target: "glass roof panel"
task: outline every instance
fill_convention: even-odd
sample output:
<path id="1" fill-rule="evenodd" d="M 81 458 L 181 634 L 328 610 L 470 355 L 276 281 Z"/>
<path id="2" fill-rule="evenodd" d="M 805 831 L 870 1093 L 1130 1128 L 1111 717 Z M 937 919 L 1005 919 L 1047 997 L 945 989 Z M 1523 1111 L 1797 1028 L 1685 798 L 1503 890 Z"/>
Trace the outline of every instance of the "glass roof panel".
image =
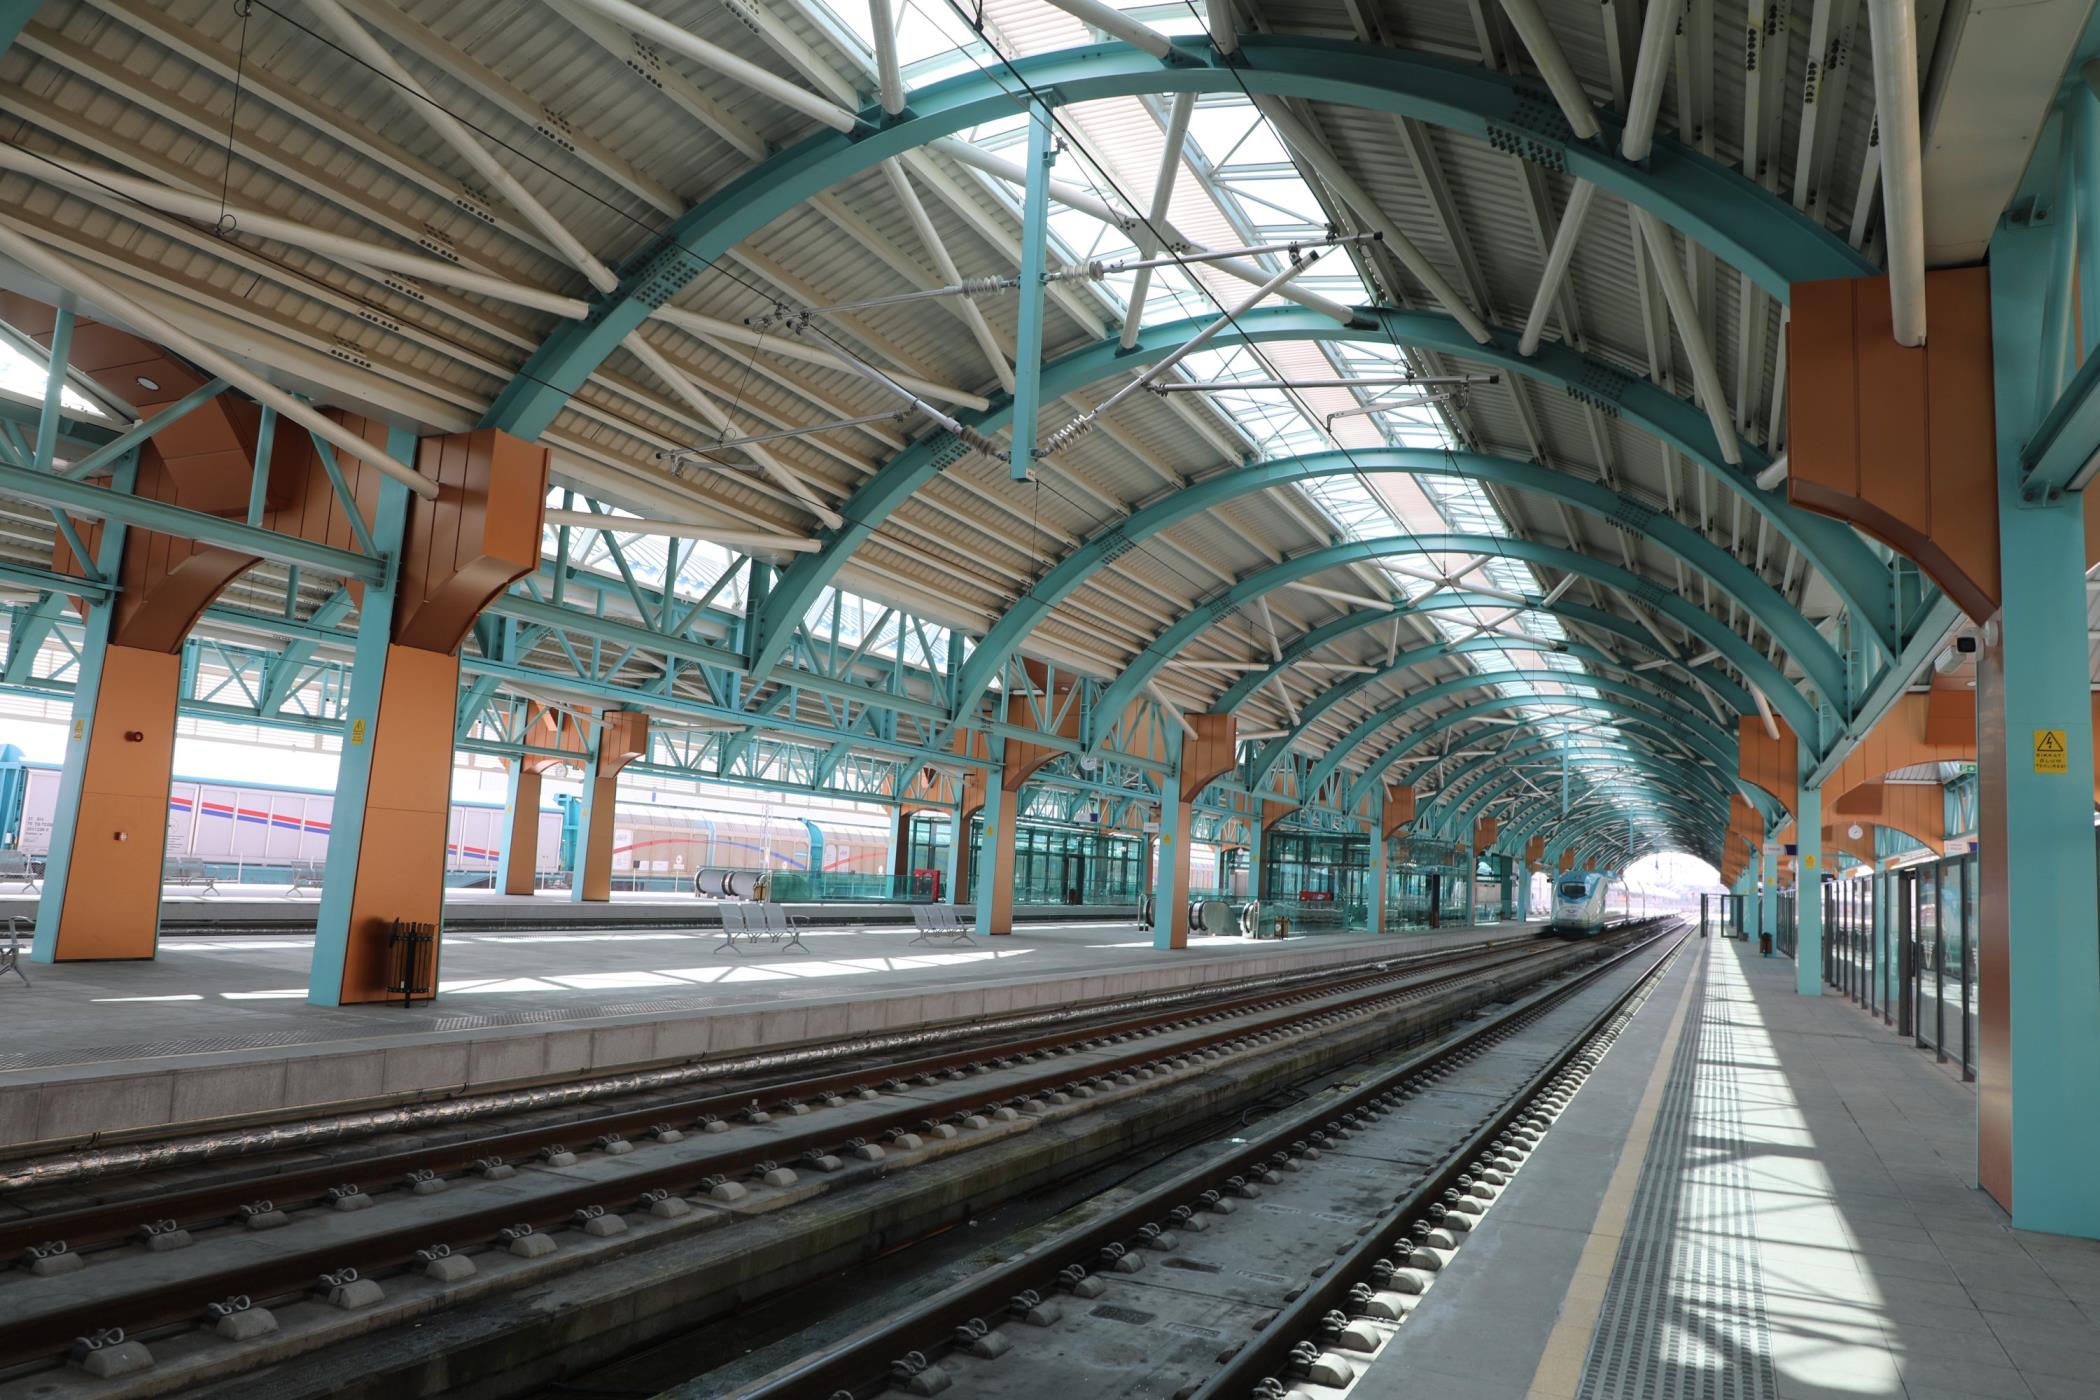
<path id="1" fill-rule="evenodd" d="M 1325 236 L 1327 216 L 1271 126 L 1243 94 L 1205 94 L 1195 103 L 1169 217 L 1177 230 L 1210 246 L 1255 245 Z M 1207 395 L 1212 406 L 1238 426 L 1262 458 L 1388 446 L 1437 450 L 1456 448 L 1446 405 L 1430 403 L 1331 420 L 1327 414 L 1406 392 L 1369 387 L 1337 390 L 1224 388 Z M 1431 532 L 1508 538 L 1510 525 L 1485 489 L 1463 478 L 1351 473 L 1308 483 L 1301 488 L 1349 540 Z M 1426 614 L 1447 640 L 1500 643 L 1465 653 L 1474 669 L 1563 672 L 1568 681 L 1499 686 L 1509 699 L 1537 700 L 1514 712 L 1554 731 L 1573 705 L 1598 698 L 1586 663 L 1566 650 L 1571 640 L 1554 614 L 1494 601 Z M 1059 163 L 1058 174 L 1122 208 L 1148 208 L 1166 123 L 1167 100 L 1131 97 L 1060 109 L 1060 125 L 1079 147 Z M 1176 373 L 1202 382 L 1337 376 L 1397 376 L 1421 367 L 1400 345 L 1243 346 L 1191 355 Z M 999 60 L 944 0 L 903 0 L 897 41 L 908 84 L 975 67 L 993 72 Z M 1497 555 L 1480 562 L 1407 555 L 1380 568 L 1399 598 L 1416 599 L 1445 585 L 1433 580 L 1442 569 L 1463 573 L 1456 586 L 1536 598 L 1546 589 L 1530 564 Z M 1152 280 L 1141 318 L 1149 326 L 1187 318 L 1205 322 L 1248 295 L 1246 284 L 1210 267 L 1162 269 Z M 1017 0 L 977 0 L 974 12 L 1008 53 L 1025 56 L 1098 37 L 1062 11 Z M 1127 234 L 1088 215 L 1057 205 L 1049 218 L 1057 258 L 1114 261 L 1137 253 Z M 1293 284 L 1347 304 L 1368 298 L 1351 256 L 1332 251 Z M 1144 0 L 1108 0 L 1162 33 L 1179 36 L 1203 33 L 1203 19 L 1193 6 Z M 1026 139 L 1019 115 L 959 135 L 985 149 L 1011 149 Z M 845 0 L 833 11 L 867 46 L 867 74 L 874 73 L 868 8 Z M 1097 284 L 1119 308 L 1128 308 L 1135 279 L 1126 272 Z M 980 184 L 1018 213 L 1020 191 L 982 175 Z M 1275 253 L 1252 258 L 1273 272 L 1284 264 Z M 1616 725 L 1607 711 L 1591 710 L 1590 724 Z"/>

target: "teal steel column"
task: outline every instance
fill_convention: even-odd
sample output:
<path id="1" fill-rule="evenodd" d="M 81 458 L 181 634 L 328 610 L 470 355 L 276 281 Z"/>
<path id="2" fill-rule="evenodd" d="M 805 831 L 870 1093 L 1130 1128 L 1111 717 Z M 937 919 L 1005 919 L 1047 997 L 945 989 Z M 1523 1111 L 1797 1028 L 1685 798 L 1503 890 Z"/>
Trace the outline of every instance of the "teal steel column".
<path id="1" fill-rule="evenodd" d="M 973 861 L 973 923 L 978 936 L 989 936 L 993 931 L 991 924 L 995 893 L 985 878 L 998 879 L 1001 865 L 997 855 L 1002 843 L 1014 841 L 1016 833 L 1005 828 L 1003 817 L 1004 793 L 1004 739 L 995 735 L 988 740 L 989 766 L 986 773 L 981 858 Z M 1011 882 L 1017 878 L 1017 862 L 1009 861 L 1006 865 L 1006 879 Z M 1006 893 L 1011 907 L 1013 892 L 1010 888 Z"/>
<path id="2" fill-rule="evenodd" d="M 1384 797 L 1380 795 L 1373 800 L 1371 807 L 1366 876 L 1366 933 L 1381 934 L 1385 931 L 1387 856 L 1387 842 L 1382 834 Z"/>
<path id="3" fill-rule="evenodd" d="M 514 851 L 512 836 L 516 829 L 516 815 L 521 799 L 521 789 L 525 759 L 512 759 L 508 766 L 502 842 L 494 888 L 495 892 L 500 893 L 508 889 L 514 858 L 521 853 Z M 534 783 L 535 810 L 532 820 L 537 823 L 537 795 L 540 784 Z M 536 862 L 537 852 L 536 846 L 533 856 Z"/>
<path id="4" fill-rule="evenodd" d="M 1889 1007 L 1896 1002 L 1896 939 L 1893 931 L 1897 924 L 1892 914 L 1896 908 L 1896 871 L 1874 871 L 1873 876 L 1873 939 L 1875 972 L 1882 980 L 1882 1006 Z"/>
<path id="5" fill-rule="evenodd" d="M 1248 879 L 1246 897 L 1258 901 L 1262 896 L 1262 856 L 1264 840 L 1263 818 L 1260 812 L 1261 802 L 1258 797 L 1255 802 L 1256 813 L 1250 820 L 1250 833 L 1247 848 Z"/>
<path id="6" fill-rule="evenodd" d="M 570 874 L 568 898 L 571 903 L 585 903 L 586 870 L 588 866 L 595 807 L 600 789 L 601 757 L 606 726 L 603 722 L 597 726 L 581 776 L 581 788 L 574 810 L 578 832 L 575 861 Z M 764 856 L 760 858 L 761 874 L 765 872 Z M 770 848 L 770 839 L 763 844 Z"/>
<path id="7" fill-rule="evenodd" d="M 57 309 L 49 354 L 45 390 L 31 465 L 36 472 L 49 474 L 53 467 L 60 424 L 63 413 L 63 394 L 75 319 L 73 308 L 63 300 Z"/>
<path id="8" fill-rule="evenodd" d="M 1186 843 L 1189 836 L 1189 805 L 1180 801 L 1180 790 L 1183 738 L 1180 726 L 1169 722 L 1164 727 L 1167 768 L 1160 776 L 1158 852 L 1151 879 L 1154 902 L 1153 946 L 1160 951 L 1173 948 L 1173 931 L 1177 921 L 1175 904 L 1186 902 L 1186 882 L 1179 877 L 1187 868 Z M 1185 909 L 1179 917 L 1186 920 Z"/>
<path id="9" fill-rule="evenodd" d="M 1531 914 L 1531 895 L 1535 876 L 1529 861 L 1523 861 L 1517 887 L 1517 922 L 1522 923 L 1528 922 Z"/>
<path id="10" fill-rule="evenodd" d="M 1990 260 L 2001 571 L 2001 613 L 1985 630 L 1978 671 L 1978 751 L 1983 803 L 1979 823 L 1985 924 L 2002 909 L 2003 927 L 1985 930 L 1983 975 L 1994 974 L 1992 942 L 2006 965 L 2003 997 L 1984 996 L 1979 1064 L 1981 1139 L 2010 1149 L 2009 1181 L 1998 1158 L 1984 1157 L 1984 1184 L 2009 1208 L 2016 1228 L 2100 1238 L 2100 1192 L 2093 1191 L 2093 1166 L 2100 1156 L 2100 937 L 2091 782 L 2094 754 L 2086 638 L 2086 536 L 2080 495 L 2067 495 L 2048 505 L 2031 505 L 2023 498 L 2023 442 L 2040 417 L 2032 401 L 2046 351 L 2037 334 L 2050 303 L 2070 297 L 2072 288 L 2049 281 L 2058 229 L 2006 221 L 1991 241 Z"/>
<path id="11" fill-rule="evenodd" d="M 1465 916 L 1465 926 L 1469 928 L 1477 925 L 1477 904 L 1475 893 L 1479 856 L 1473 832 L 1478 832 L 1476 827 L 1470 829 L 1466 844 L 1468 859 L 1464 874 Z"/>
<path id="12" fill-rule="evenodd" d="M 56 797 L 31 956 L 36 963 L 55 961 L 59 921 L 77 832 L 79 809 L 87 756 L 86 719 L 96 706 L 117 598 L 114 594 L 87 606 L 72 702 L 73 713 Z M 128 527 L 117 521 L 107 521 L 97 543 L 96 570 L 106 579 L 118 577 Z M 136 483 L 137 453 L 135 448 L 116 462 L 110 489 L 128 494 Z"/>
<path id="13" fill-rule="evenodd" d="M 1050 111 L 1041 102 L 1030 104 L 1019 279 L 1010 460 L 1010 476 L 1015 482 L 1029 479 L 1041 405 L 1042 351 L 1046 288 L 1050 168 L 1055 158 Z"/>
<path id="14" fill-rule="evenodd" d="M 1778 928 L 1778 870 L 1779 846 L 1768 838 L 1761 846 L 1761 852 L 1758 931 L 1773 938 L 1776 951 Z"/>
<path id="15" fill-rule="evenodd" d="M 947 903 L 957 905 L 969 903 L 970 892 L 966 887 L 973 872 L 968 841 L 969 823 L 959 802 L 951 814 L 951 834 L 944 879 Z"/>
<path id="16" fill-rule="evenodd" d="M 395 606 L 400 547 L 406 531 L 410 494 L 405 486 L 391 478 L 381 478 L 372 535 L 389 560 L 383 580 L 366 585 L 359 612 L 345 716 L 345 738 L 340 757 L 321 901 L 309 975 L 308 1003 L 327 1006 L 340 1005 L 344 966 L 351 933 L 350 918 L 364 827 L 379 706 L 391 641 L 391 624 Z M 413 431 L 390 429 L 386 450 L 399 461 L 413 461 L 416 441 Z"/>
<path id="17" fill-rule="evenodd" d="M 1821 814 L 1820 789 L 1803 783 L 1797 788 L 1796 819 L 1797 840 L 1796 877 L 1796 992 L 1807 997 L 1823 994 L 1821 880 L 1823 875 L 1820 842 Z M 1804 764 L 1812 761 L 1805 744 L 1801 748 Z"/>

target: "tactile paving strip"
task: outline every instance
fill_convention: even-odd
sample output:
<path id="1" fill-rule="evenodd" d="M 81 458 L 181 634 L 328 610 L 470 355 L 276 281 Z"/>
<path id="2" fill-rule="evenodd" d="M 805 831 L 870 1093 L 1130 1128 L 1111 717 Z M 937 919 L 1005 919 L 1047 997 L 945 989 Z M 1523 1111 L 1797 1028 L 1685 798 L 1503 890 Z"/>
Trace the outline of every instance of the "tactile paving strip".
<path id="1" fill-rule="evenodd" d="M 1742 1139 L 1743 1107 L 1734 1068 L 1739 1061 L 1734 1013 L 1750 1003 L 1746 991 L 1725 964 L 1710 963 L 1699 1005 L 1676 1054 L 1658 1112 L 1656 1126 L 1583 1372 L 1580 1400 L 1777 1400 L 1749 1173 L 1735 1147 Z"/>

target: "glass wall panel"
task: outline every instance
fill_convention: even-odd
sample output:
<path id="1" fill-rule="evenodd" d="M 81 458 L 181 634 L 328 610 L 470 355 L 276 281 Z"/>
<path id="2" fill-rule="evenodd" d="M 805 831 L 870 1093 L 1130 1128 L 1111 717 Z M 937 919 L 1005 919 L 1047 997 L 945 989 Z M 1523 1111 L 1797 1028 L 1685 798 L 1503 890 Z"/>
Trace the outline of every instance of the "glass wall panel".
<path id="1" fill-rule="evenodd" d="M 1387 856 L 1386 930 L 1402 930 L 1464 924 L 1472 884 L 1467 875 L 1470 853 L 1466 846 L 1413 838 L 1399 838 L 1389 842 Z"/>
<path id="2" fill-rule="evenodd" d="M 1023 819 L 1014 834 L 1014 899 L 1016 904 L 1050 904 L 1135 905 L 1141 889 L 1142 835 L 1104 830 L 1092 824 L 1059 824 Z M 947 898 L 941 885 L 947 870 L 952 819 L 943 813 L 915 814 L 910 825 L 907 876 L 918 899 Z M 970 838 L 973 844 L 972 887 L 964 902 L 974 898 L 976 878 L 985 868 L 982 815 L 972 818 Z"/>
<path id="3" fill-rule="evenodd" d="M 1360 833 L 1297 832 L 1281 830 L 1272 832 L 1265 841 L 1260 900 L 1292 920 L 1293 931 L 1364 929 L 1367 917 L 1368 838 Z"/>

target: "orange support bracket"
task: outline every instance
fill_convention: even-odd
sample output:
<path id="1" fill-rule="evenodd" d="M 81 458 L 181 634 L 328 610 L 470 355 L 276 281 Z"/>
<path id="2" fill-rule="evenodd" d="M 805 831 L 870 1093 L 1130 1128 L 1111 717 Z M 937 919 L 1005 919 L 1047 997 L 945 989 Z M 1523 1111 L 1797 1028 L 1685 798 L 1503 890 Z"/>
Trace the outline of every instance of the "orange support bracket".
<path id="1" fill-rule="evenodd" d="M 1386 788 L 1380 835 L 1382 839 L 1390 839 L 1415 820 L 1417 815 L 1417 795 L 1414 786 L 1390 785 Z"/>

